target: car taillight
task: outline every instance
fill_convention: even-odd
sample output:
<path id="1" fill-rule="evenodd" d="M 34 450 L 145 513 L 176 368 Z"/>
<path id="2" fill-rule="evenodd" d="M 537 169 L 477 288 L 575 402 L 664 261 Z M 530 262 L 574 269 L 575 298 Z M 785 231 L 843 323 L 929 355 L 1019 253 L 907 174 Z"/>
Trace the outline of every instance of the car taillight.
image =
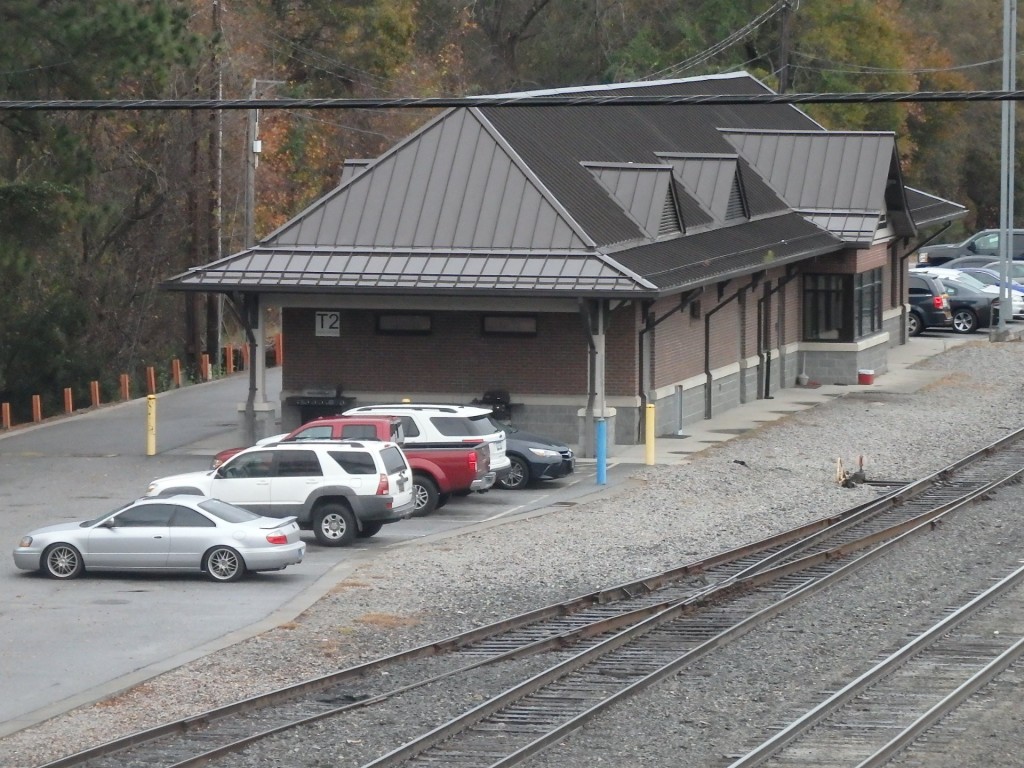
<path id="1" fill-rule="evenodd" d="M 388 495 L 388 490 L 389 484 L 388 479 L 388 475 L 382 472 L 379 476 L 379 481 L 378 486 L 376 491 L 376 495 Z"/>
<path id="2" fill-rule="evenodd" d="M 933 304 L 935 309 L 943 309 L 945 304 L 945 297 L 941 295 L 939 296 L 933 296 Z"/>
<path id="3" fill-rule="evenodd" d="M 266 540 L 271 544 L 286 544 L 288 540 L 286 535 L 282 533 L 270 533 L 266 535 Z"/>
<path id="4" fill-rule="evenodd" d="M 468 465 L 471 472 L 475 474 L 478 468 L 477 454 L 475 450 L 469 454 L 468 459 Z"/>

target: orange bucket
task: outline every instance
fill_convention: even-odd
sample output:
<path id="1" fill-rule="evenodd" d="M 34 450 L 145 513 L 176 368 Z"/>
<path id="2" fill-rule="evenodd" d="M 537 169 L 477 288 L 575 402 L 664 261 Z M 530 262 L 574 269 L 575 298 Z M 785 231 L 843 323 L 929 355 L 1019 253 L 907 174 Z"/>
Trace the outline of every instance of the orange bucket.
<path id="1" fill-rule="evenodd" d="M 870 385 L 874 383 L 874 370 L 860 369 L 858 372 L 858 384 L 863 385 Z"/>

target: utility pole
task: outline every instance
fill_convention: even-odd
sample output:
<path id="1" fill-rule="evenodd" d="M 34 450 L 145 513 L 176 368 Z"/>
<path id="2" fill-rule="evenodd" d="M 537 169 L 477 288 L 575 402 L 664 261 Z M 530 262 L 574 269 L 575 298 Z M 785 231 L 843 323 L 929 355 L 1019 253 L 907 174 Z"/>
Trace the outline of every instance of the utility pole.
<path id="1" fill-rule="evenodd" d="M 220 260 L 222 253 L 222 190 L 223 184 L 222 161 L 223 110 L 212 110 L 210 116 L 210 135 L 208 144 L 210 183 L 207 238 L 208 258 L 214 261 Z M 207 294 L 206 309 L 206 349 L 214 366 L 219 364 L 223 310 L 223 294 Z M 211 52 L 211 65 L 213 80 L 210 97 L 219 101 L 223 99 L 223 69 L 220 55 L 223 33 L 223 26 L 220 0 L 213 0 L 213 22 L 214 40 Z"/>
<path id="2" fill-rule="evenodd" d="M 999 340 L 1006 340 L 1008 336 L 1008 323 L 1012 317 L 1010 279 L 1010 263 L 1016 252 L 1014 237 L 1014 179 L 1015 157 L 1015 101 L 1007 100 L 1001 103 L 1000 222 L 999 252 L 1000 258 L 1000 308 L 998 326 L 995 336 Z M 1004 0 L 1003 57 L 1002 88 L 1008 92 L 1016 89 L 1016 65 L 1017 5 L 1016 0 Z"/>
<path id="3" fill-rule="evenodd" d="M 256 243 L 254 218 L 255 204 L 255 175 L 262 146 L 259 137 L 259 109 L 249 109 L 247 122 L 245 208 L 245 235 L 244 248 L 251 248 Z M 284 81 L 253 79 L 251 87 L 250 100 L 254 100 L 260 95 L 262 86 L 269 88 L 279 85 L 285 85 Z"/>
<path id="4" fill-rule="evenodd" d="M 780 57 L 778 76 L 779 83 L 778 90 L 780 94 L 786 93 L 789 88 L 789 66 L 791 26 L 791 13 L 794 9 L 789 0 L 784 1 L 781 12 Z M 800 0 L 796 0 L 797 6 Z"/>
<path id="5" fill-rule="evenodd" d="M 240 309 L 250 350 L 249 389 L 245 405 L 243 424 L 243 435 L 246 445 L 253 445 L 258 437 L 256 425 L 256 398 L 260 395 L 262 411 L 266 411 L 267 405 L 265 398 L 266 388 L 264 346 L 266 309 L 261 304 L 257 294 L 245 294 Z M 254 217 L 255 207 L 255 173 L 262 148 L 258 130 L 259 111 L 251 108 L 248 112 L 246 149 L 244 248 L 249 249 L 256 244 Z M 253 79 L 251 87 L 250 100 L 256 100 L 260 86 L 272 87 L 278 85 L 284 85 L 284 81 Z"/>

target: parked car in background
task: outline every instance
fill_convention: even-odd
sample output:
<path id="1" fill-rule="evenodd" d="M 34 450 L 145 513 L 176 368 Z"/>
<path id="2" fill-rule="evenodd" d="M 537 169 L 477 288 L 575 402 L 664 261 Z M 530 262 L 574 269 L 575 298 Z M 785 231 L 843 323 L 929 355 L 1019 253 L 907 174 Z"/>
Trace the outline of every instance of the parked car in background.
<path id="1" fill-rule="evenodd" d="M 455 494 L 486 491 L 492 487 L 496 476 L 490 469 L 490 453 L 487 444 L 401 446 L 413 473 L 414 516 L 427 516 L 446 503 Z M 268 445 L 315 440 L 350 440 L 357 439 L 404 443 L 403 423 L 398 416 L 349 416 L 321 417 L 298 428 L 291 433 L 261 439 L 256 445 Z M 242 449 L 234 448 L 219 452 L 212 462 L 212 469 Z"/>
<path id="2" fill-rule="evenodd" d="M 980 328 L 990 327 L 998 323 L 1000 301 L 998 297 L 960 280 L 944 277 L 941 281 L 945 289 L 953 318 L 953 330 L 960 334 L 974 333 Z"/>
<path id="3" fill-rule="evenodd" d="M 998 270 L 981 267 L 960 267 L 959 271 L 972 277 L 987 286 L 992 286 L 999 288 L 1002 283 L 1001 276 Z M 1024 293 L 1024 284 L 1011 279 L 1009 283 L 1010 290 L 1019 293 Z"/>
<path id="4" fill-rule="evenodd" d="M 1009 276 L 1014 280 L 1024 283 L 1024 260 L 1012 260 L 1009 265 Z M 984 265 L 984 268 L 993 270 L 1001 275 L 1002 261 L 991 261 Z"/>
<path id="5" fill-rule="evenodd" d="M 952 315 L 944 287 L 939 279 L 917 270 L 911 270 L 908 277 L 909 307 L 907 318 L 909 336 L 919 336 L 926 328 L 952 328 Z"/>
<path id="6" fill-rule="evenodd" d="M 339 440 L 350 439 L 379 440 L 396 443 L 401 446 L 404 440 L 401 420 L 396 417 L 348 418 L 338 417 L 321 417 L 298 427 L 290 433 L 284 433 L 266 437 L 256 441 L 255 445 L 270 445 L 285 442 L 295 442 L 311 440 Z M 211 469 L 216 469 L 229 458 L 245 448 L 235 447 L 222 450 L 216 454 L 211 463 Z"/>
<path id="7" fill-rule="evenodd" d="M 401 417 L 405 438 L 404 448 L 426 445 L 463 445 L 486 442 L 490 451 L 490 467 L 499 482 L 510 471 L 511 462 L 506 453 L 506 442 L 504 425 L 497 429 L 491 419 L 492 408 L 488 407 L 403 402 L 395 404 L 380 404 L 359 406 L 345 411 L 342 416 L 388 415 Z"/>
<path id="8" fill-rule="evenodd" d="M 216 469 L 164 477 L 151 482 L 146 492 L 148 497 L 187 494 L 213 496 L 261 514 L 276 517 L 296 516 L 300 528 L 313 531 L 319 543 L 328 546 L 346 546 L 359 537 L 366 538 L 375 535 L 383 525 L 406 519 L 414 510 L 412 473 L 404 454 L 396 444 L 372 441 L 307 442 L 248 447 Z"/>
<path id="9" fill-rule="evenodd" d="M 165 498 L 143 498 L 89 520 L 62 523 L 38 529 L 21 538 L 13 554 L 15 565 L 22 570 L 38 570 L 52 578 L 65 580 L 77 577 L 86 571 L 134 571 L 149 570 L 205 573 L 211 580 L 219 582 L 237 581 L 248 572 L 279 570 L 302 561 L 305 551 L 295 517 L 267 518 L 211 497 L 188 495 Z"/>
<path id="10" fill-rule="evenodd" d="M 976 268 L 987 268 L 992 262 L 992 256 L 987 254 L 977 255 L 959 257 L 938 265 L 944 268 L 953 269 Z M 1024 267 L 1024 254 L 1017 256 L 1015 260 L 1020 262 Z M 928 267 L 928 264 L 919 264 L 914 266 Z"/>
<path id="11" fill-rule="evenodd" d="M 972 235 L 962 242 L 953 244 L 932 244 L 924 246 L 918 251 L 917 263 L 935 266 L 942 265 L 956 258 L 975 255 L 985 255 L 995 258 L 999 256 L 999 237 L 1000 233 L 998 229 L 986 229 Z M 1012 254 L 1014 258 L 1024 254 L 1024 229 L 1014 229 L 1013 233 Z"/>
<path id="12" fill-rule="evenodd" d="M 524 432 L 513 426 L 490 418 L 495 427 L 504 429 L 506 434 L 506 452 L 511 462 L 510 472 L 497 484 L 502 488 L 512 490 L 524 488 L 531 483 L 545 479 L 557 479 L 573 473 L 575 468 L 575 456 L 572 450 L 566 445 L 535 434 Z"/>
<path id="13" fill-rule="evenodd" d="M 955 270 L 944 268 L 925 267 L 917 270 L 939 278 L 948 286 L 948 281 L 953 280 L 967 288 L 986 293 L 997 299 L 1002 295 L 998 285 L 987 285 L 973 276 L 967 274 L 960 270 Z M 1010 316 L 1019 317 L 1024 316 L 1024 295 L 1016 292 L 1011 292 L 1012 311 Z M 951 310 L 955 313 L 956 308 L 951 296 L 950 300 Z"/>

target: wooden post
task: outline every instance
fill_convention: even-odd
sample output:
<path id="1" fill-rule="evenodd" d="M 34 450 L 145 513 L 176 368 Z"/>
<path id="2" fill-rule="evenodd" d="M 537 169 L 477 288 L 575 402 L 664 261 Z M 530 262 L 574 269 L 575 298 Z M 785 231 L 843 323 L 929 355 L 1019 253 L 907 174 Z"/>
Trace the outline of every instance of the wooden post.
<path id="1" fill-rule="evenodd" d="M 171 373 L 173 385 L 176 389 L 181 387 L 181 364 L 179 359 L 176 358 L 172 360 L 171 367 L 172 373 Z"/>
<path id="2" fill-rule="evenodd" d="M 126 401 L 130 399 L 130 383 L 128 374 L 122 373 L 120 376 L 120 381 L 121 397 L 122 401 Z"/>
<path id="3" fill-rule="evenodd" d="M 278 332 L 275 337 L 275 364 L 279 366 L 283 365 L 284 358 L 283 341 L 283 333 Z"/>
<path id="4" fill-rule="evenodd" d="M 99 407 L 100 403 L 100 395 L 99 382 L 95 380 L 90 382 L 91 403 L 93 407 Z"/>
<path id="5" fill-rule="evenodd" d="M 147 380 L 148 394 L 156 394 L 156 388 L 155 369 L 152 365 L 147 368 Z"/>
<path id="6" fill-rule="evenodd" d="M 2 421 L 2 426 L 4 430 L 9 430 L 11 427 L 11 419 L 10 406 L 9 402 L 3 402 L 0 406 L 0 421 Z"/>
<path id="7" fill-rule="evenodd" d="M 32 395 L 32 412 L 33 422 L 37 423 L 42 421 L 41 408 L 41 400 L 40 395 Z"/>
<path id="8" fill-rule="evenodd" d="M 249 346 L 248 342 L 244 342 L 241 346 L 241 363 L 244 370 L 249 370 Z"/>
<path id="9" fill-rule="evenodd" d="M 73 405 L 72 388 L 64 388 L 64 405 L 65 413 L 69 414 L 73 413 L 74 409 Z"/>
<path id="10" fill-rule="evenodd" d="M 234 345 L 232 343 L 227 344 L 225 349 L 226 353 L 226 371 L 229 375 L 235 372 L 234 357 Z"/>
<path id="11" fill-rule="evenodd" d="M 201 379 L 208 382 L 211 378 L 211 371 L 209 354 L 204 352 L 201 356 L 200 370 L 201 374 Z"/>

